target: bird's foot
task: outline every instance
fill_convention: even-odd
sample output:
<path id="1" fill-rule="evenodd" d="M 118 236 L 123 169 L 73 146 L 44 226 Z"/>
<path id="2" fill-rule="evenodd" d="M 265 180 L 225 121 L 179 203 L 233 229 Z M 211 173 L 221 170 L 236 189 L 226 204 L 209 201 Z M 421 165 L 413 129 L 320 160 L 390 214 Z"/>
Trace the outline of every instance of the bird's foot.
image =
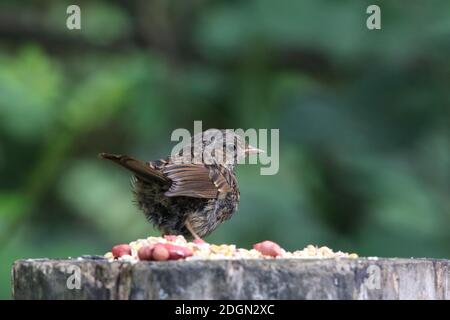
<path id="1" fill-rule="evenodd" d="M 199 237 L 192 227 L 189 221 L 187 220 L 186 219 L 185 225 L 187 229 L 191 234 L 194 239 L 193 242 L 197 244 L 205 243 L 205 241 Z"/>

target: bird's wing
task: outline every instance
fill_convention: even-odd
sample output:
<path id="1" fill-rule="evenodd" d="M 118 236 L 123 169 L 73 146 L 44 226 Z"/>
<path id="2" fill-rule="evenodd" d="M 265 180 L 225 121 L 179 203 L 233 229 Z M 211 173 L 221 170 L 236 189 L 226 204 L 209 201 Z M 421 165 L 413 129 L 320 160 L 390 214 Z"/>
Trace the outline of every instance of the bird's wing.
<path id="1" fill-rule="evenodd" d="M 166 164 L 162 170 L 162 171 L 172 182 L 170 189 L 164 194 L 169 197 L 176 196 L 185 196 L 199 198 L 207 198 L 211 199 L 217 197 L 219 193 L 229 192 L 233 190 L 220 170 L 211 166 L 206 166 L 203 164 Z"/>

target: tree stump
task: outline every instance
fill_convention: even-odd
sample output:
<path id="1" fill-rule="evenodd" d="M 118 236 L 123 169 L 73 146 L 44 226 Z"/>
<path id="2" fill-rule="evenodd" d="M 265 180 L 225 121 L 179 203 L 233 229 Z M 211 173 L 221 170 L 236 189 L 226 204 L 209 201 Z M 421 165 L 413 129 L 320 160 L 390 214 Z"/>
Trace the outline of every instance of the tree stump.
<path id="1" fill-rule="evenodd" d="M 365 299 L 450 299 L 450 260 L 425 259 L 371 258 L 345 259 L 275 259 L 253 260 L 211 260 L 148 262 L 140 262 L 133 264 L 126 262 L 109 262 L 101 257 L 84 257 L 76 259 L 59 260 L 41 259 L 18 260 L 14 263 L 12 271 L 13 298 L 18 299 Z"/>

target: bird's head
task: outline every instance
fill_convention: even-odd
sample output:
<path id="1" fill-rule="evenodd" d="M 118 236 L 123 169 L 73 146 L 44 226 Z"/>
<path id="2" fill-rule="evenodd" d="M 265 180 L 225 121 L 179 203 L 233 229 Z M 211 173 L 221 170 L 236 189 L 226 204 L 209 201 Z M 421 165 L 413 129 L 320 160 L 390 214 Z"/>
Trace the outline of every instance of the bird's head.
<path id="1" fill-rule="evenodd" d="M 187 150 L 191 150 L 193 160 L 196 159 L 206 164 L 211 164 L 211 162 L 224 165 L 231 169 L 233 169 L 235 165 L 241 162 L 247 156 L 260 153 L 264 151 L 249 144 L 244 138 L 237 134 L 232 130 L 227 130 L 209 129 L 192 137 L 191 143 L 187 146 Z"/>

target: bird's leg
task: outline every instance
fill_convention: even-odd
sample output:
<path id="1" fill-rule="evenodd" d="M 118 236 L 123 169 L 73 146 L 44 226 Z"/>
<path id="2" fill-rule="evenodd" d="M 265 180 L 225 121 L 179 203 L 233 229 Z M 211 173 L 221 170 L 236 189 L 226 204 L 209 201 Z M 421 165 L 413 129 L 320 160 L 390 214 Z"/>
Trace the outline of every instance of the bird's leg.
<path id="1" fill-rule="evenodd" d="M 198 240 L 202 240 L 196 233 L 192 227 L 189 221 L 187 220 L 186 219 L 185 225 L 188 230 L 194 238 L 194 239 Z"/>

